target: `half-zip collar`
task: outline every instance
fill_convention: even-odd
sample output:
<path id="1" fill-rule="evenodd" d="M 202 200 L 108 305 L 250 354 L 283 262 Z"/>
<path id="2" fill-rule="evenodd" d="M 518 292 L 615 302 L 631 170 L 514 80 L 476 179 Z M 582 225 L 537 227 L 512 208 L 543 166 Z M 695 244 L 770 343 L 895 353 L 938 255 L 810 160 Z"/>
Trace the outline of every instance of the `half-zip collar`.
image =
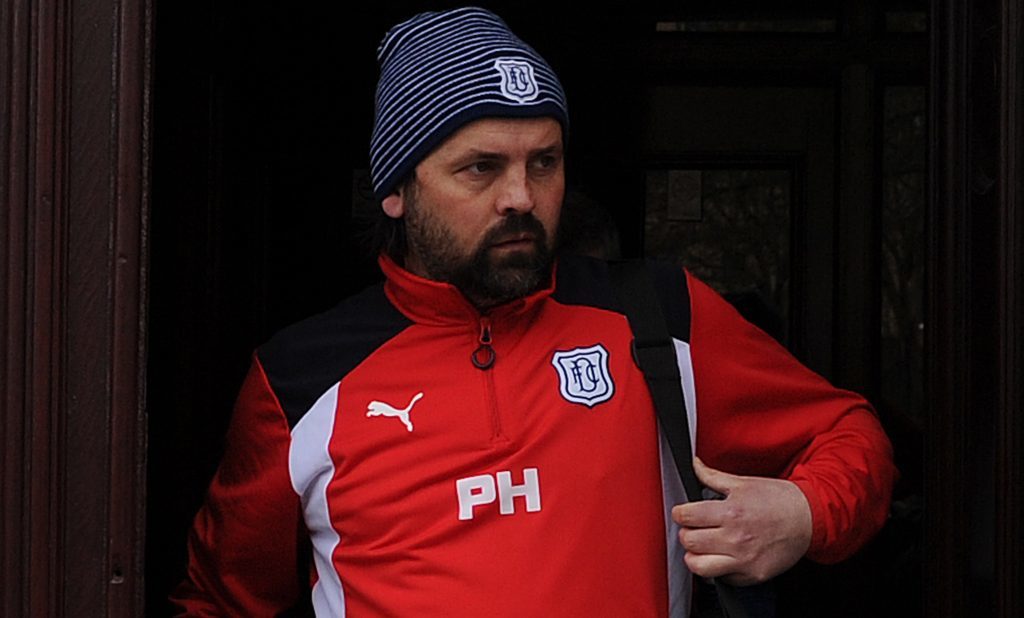
<path id="1" fill-rule="evenodd" d="M 473 363 L 478 369 L 485 370 L 490 369 L 493 365 L 496 358 L 496 353 L 492 345 L 493 341 L 491 330 L 490 318 L 487 316 L 483 316 L 480 321 L 480 333 L 478 339 L 478 346 L 473 353 L 471 358 Z"/>
<path id="2" fill-rule="evenodd" d="M 400 266 L 387 256 L 381 255 L 377 261 L 386 278 L 385 293 L 394 306 L 413 322 L 424 325 L 437 326 L 472 325 L 474 329 L 479 329 L 484 315 L 488 318 L 488 324 L 505 323 L 525 318 L 529 319 L 547 297 L 553 293 L 555 272 L 548 286 L 529 295 L 489 309 L 483 314 L 453 285 L 428 279 L 414 274 Z"/>

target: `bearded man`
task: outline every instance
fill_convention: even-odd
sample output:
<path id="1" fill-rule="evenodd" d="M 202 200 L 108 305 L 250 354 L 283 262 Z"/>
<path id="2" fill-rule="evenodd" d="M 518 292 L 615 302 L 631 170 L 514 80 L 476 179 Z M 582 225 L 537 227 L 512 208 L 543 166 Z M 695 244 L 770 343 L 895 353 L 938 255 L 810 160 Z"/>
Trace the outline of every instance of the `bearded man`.
<path id="1" fill-rule="evenodd" d="M 382 207 L 380 266 L 386 280 L 317 316 L 286 329 L 258 349 L 235 409 L 225 455 L 191 535 L 189 575 L 173 596 L 184 615 L 273 616 L 306 600 L 318 616 L 687 616 L 692 573 L 749 585 L 775 576 L 805 556 L 825 563 L 843 559 L 862 545 L 884 522 L 894 474 L 889 443 L 868 403 L 812 373 L 683 269 L 656 267 L 676 352 L 700 481 L 726 496 L 721 501 L 689 502 L 660 431 L 646 383 L 631 354 L 632 333 L 600 260 L 553 257 L 565 184 L 564 160 L 569 121 L 563 90 L 552 68 L 495 15 L 480 8 L 420 14 L 388 31 L 377 53 L 381 66 L 370 155 L 375 194 Z"/>

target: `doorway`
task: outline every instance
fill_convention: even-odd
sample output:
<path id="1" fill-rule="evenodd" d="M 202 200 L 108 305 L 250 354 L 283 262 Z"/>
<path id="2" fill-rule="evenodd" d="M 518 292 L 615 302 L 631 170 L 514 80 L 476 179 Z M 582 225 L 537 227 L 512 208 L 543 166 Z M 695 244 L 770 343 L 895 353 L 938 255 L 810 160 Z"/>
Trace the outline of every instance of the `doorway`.
<path id="1" fill-rule="evenodd" d="M 569 180 L 580 191 L 599 198 L 619 228 L 623 255 L 673 259 L 693 269 L 761 321 L 814 370 L 873 399 L 894 441 L 904 474 L 893 526 L 857 559 L 834 569 L 802 565 L 781 585 L 787 615 L 872 615 L 879 603 L 921 616 L 919 565 L 921 464 L 921 263 L 913 261 L 923 251 L 928 2 L 870 3 L 836 2 L 758 2 L 632 3 L 629 9 L 582 13 L 546 3 L 486 2 L 558 69 L 569 95 L 572 120 Z M 186 530 L 217 464 L 234 396 L 255 347 L 296 319 L 325 309 L 378 278 L 373 261 L 360 251 L 360 208 L 376 72 L 373 49 L 389 25 L 426 7 L 407 1 L 353 13 L 339 6 L 282 8 L 260 0 L 240 14 L 222 6 L 161 5 L 156 23 L 150 321 L 147 606 L 152 615 L 164 615 L 167 592 L 183 575 Z M 723 257 L 753 230 L 763 233 L 742 252 L 759 259 L 737 263 Z M 750 222 L 722 235 L 722 225 L 739 217 Z"/>

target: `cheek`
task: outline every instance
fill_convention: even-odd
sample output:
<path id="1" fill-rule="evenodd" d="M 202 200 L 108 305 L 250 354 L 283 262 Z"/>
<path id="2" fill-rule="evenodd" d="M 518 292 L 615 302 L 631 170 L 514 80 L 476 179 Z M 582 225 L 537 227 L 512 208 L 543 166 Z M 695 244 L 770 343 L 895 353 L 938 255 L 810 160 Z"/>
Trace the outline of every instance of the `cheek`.
<path id="1" fill-rule="evenodd" d="M 553 235 L 557 227 L 561 211 L 563 198 L 564 194 L 562 190 L 545 191 L 536 201 L 534 212 L 535 217 L 543 224 L 549 235 Z"/>

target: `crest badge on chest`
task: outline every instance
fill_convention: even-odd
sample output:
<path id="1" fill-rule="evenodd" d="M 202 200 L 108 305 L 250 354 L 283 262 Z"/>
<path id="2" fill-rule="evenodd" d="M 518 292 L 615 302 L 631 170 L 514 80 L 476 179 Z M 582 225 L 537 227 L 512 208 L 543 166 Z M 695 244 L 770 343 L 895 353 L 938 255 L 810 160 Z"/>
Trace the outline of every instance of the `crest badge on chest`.
<path id="1" fill-rule="evenodd" d="M 593 346 L 565 351 L 556 351 L 551 361 L 558 373 L 561 394 L 567 401 L 593 407 L 612 398 L 614 394 L 614 384 L 609 369 L 609 353 L 603 346 L 599 344 Z"/>

